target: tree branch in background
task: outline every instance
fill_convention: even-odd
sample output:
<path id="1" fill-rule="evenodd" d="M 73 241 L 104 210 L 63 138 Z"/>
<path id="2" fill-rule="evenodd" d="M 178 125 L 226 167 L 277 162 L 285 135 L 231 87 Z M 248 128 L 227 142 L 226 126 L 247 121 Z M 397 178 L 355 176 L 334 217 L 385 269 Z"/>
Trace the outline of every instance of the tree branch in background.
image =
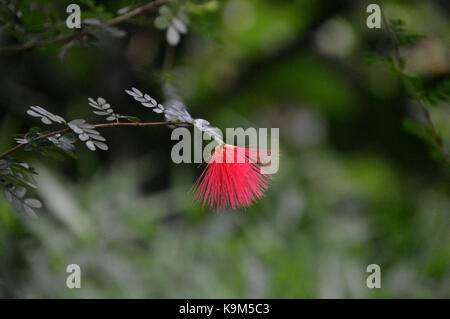
<path id="1" fill-rule="evenodd" d="M 61 36 L 54 39 L 45 40 L 39 41 L 33 41 L 23 44 L 15 45 L 8 47 L 0 48 L 0 53 L 11 54 L 36 48 L 43 47 L 60 44 L 64 44 L 69 42 L 75 39 L 80 38 L 93 32 L 100 29 L 100 28 L 96 26 L 84 29 L 72 34 L 68 35 Z M 156 0 L 133 10 L 122 15 L 120 15 L 106 22 L 107 25 L 112 26 L 117 25 L 141 14 L 156 7 L 162 6 L 171 0 Z"/>
<path id="2" fill-rule="evenodd" d="M 435 127 L 432 121 L 430 113 L 424 101 L 419 97 L 412 84 L 409 78 L 405 76 L 407 80 L 408 89 L 413 95 L 425 117 L 427 127 L 430 131 L 436 144 L 438 150 L 441 155 L 446 162 L 446 163 L 450 165 L 450 157 L 447 151 L 444 143 L 442 138 Z M 391 37 L 393 43 L 394 51 L 393 61 L 395 66 L 400 74 L 404 76 L 404 65 L 402 57 L 401 57 L 399 40 L 396 34 L 392 28 L 390 23 L 382 7 L 381 9 L 381 13 L 384 25 L 385 25 Z"/>

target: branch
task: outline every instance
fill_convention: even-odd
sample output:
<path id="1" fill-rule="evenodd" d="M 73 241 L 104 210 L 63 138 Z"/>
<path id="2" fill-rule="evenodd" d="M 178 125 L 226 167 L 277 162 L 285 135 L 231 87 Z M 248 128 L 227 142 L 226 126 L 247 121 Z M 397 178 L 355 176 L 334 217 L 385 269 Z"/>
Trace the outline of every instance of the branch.
<path id="1" fill-rule="evenodd" d="M 47 40 L 37 41 L 31 41 L 24 44 L 15 45 L 8 47 L 0 48 L 0 53 L 12 54 L 18 52 L 41 47 L 49 46 L 57 44 L 63 44 L 84 36 L 93 32 L 100 29 L 100 27 L 89 27 L 73 34 L 60 36 L 56 38 Z M 156 0 L 133 10 L 122 15 L 120 15 L 106 22 L 106 24 L 111 26 L 119 24 L 156 7 L 161 6 L 169 2 L 171 0 Z"/>
<path id="2" fill-rule="evenodd" d="M 95 127 L 98 128 L 112 127 L 125 126 L 141 127 L 148 126 L 166 125 L 175 124 L 184 124 L 179 122 L 173 121 L 167 121 L 165 122 L 158 122 L 136 123 L 119 123 L 121 122 L 96 124 Z M 42 140 L 54 136 L 58 134 L 64 134 L 70 132 L 70 128 L 67 128 L 55 131 L 38 137 L 32 140 L 35 141 Z M 0 155 L 0 159 L 1 159 L 25 147 L 28 143 L 19 144 Z"/>
<path id="3" fill-rule="evenodd" d="M 410 90 L 414 96 L 414 97 L 419 103 L 420 108 L 425 116 L 427 126 L 430 130 L 437 145 L 439 152 L 448 165 L 450 165 L 450 157 L 447 151 L 444 143 L 441 136 L 439 134 L 432 121 L 430 113 L 423 100 L 417 95 L 416 91 L 412 88 Z M 402 57 L 401 58 L 400 47 L 399 42 L 397 36 L 391 27 L 383 8 L 381 8 L 381 13 L 383 21 L 388 31 L 391 35 L 394 48 L 394 56 L 393 60 L 399 72 L 404 76 Z M 412 86 L 410 81 L 408 79 L 408 85 Z"/>
<path id="4" fill-rule="evenodd" d="M 388 31 L 391 35 L 394 49 L 394 61 L 396 64 L 398 69 L 402 72 L 403 72 L 403 65 L 401 56 L 400 52 L 400 48 L 397 36 L 393 30 L 392 29 L 383 9 L 382 7 L 381 10 L 381 14 L 383 22 L 386 27 Z M 382 3 L 383 8 L 384 7 L 384 3 Z"/>

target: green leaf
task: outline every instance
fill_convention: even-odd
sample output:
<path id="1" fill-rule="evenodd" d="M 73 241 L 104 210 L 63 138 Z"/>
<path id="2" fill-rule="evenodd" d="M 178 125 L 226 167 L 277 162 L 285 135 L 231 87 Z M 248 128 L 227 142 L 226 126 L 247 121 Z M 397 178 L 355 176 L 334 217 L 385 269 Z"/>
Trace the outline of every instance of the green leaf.
<path id="1" fill-rule="evenodd" d="M 168 19 L 167 18 L 163 16 L 160 16 L 155 19 L 154 24 L 157 29 L 163 30 L 169 27 L 170 23 Z"/>
<path id="2" fill-rule="evenodd" d="M 173 17 L 173 15 L 172 11 L 168 6 L 164 5 L 165 6 L 160 7 L 159 12 L 160 16 L 162 16 L 166 18 L 169 22 Z"/>
<path id="3" fill-rule="evenodd" d="M 408 132 L 428 142 L 429 143 L 434 144 L 434 140 L 433 135 L 431 131 L 425 127 L 413 122 L 414 121 L 408 120 L 404 120 L 403 125 L 404 129 Z"/>

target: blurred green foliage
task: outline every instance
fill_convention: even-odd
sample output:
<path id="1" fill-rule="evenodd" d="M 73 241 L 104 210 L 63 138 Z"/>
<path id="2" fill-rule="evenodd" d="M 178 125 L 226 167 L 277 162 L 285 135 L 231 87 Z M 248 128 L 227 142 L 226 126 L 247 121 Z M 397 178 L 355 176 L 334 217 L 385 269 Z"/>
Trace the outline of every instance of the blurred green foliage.
<path id="1" fill-rule="evenodd" d="M 369 30 L 365 25 L 367 1 L 323 1 L 301 0 L 282 2 L 248 0 L 210 1 L 189 1 L 191 28 L 175 49 L 167 46 L 164 33 L 153 27 L 156 10 L 120 26 L 128 33 L 123 39 L 97 33 L 98 47 L 72 47 L 61 61 L 56 46 L 0 57 L 0 145 L 3 151 L 14 145 L 13 134 L 26 132 L 37 123 L 24 114 L 29 105 L 41 105 L 68 118 L 83 117 L 95 123 L 86 98 L 104 96 L 119 113 L 135 115 L 144 120 L 159 120 L 158 116 L 132 102 L 122 90 L 136 85 L 160 99 L 164 80 L 176 86 L 194 116 L 205 118 L 218 127 L 280 127 L 282 162 L 267 196 L 246 211 L 210 212 L 193 203 L 189 189 L 200 172 L 195 165 L 174 165 L 170 159 L 170 131 L 162 127 L 108 129 L 103 132 L 111 149 L 106 153 L 93 153 L 81 147 L 75 152 L 79 160 L 54 161 L 25 153 L 19 155 L 37 168 L 38 195 L 45 205 L 36 221 L 13 213 L 8 203 L 0 198 L 0 297 L 25 298 L 203 298 L 267 298 L 415 298 L 450 297 L 450 197 L 448 165 L 430 156 L 428 140 L 419 138 L 425 122 L 423 115 L 404 83 L 404 75 L 418 79 L 416 91 L 434 100 L 430 92 L 439 91 L 436 106 L 427 105 L 432 120 L 447 149 L 450 138 L 450 108 L 444 87 L 448 84 L 449 57 L 448 50 L 449 21 L 445 1 L 385 1 L 385 10 L 391 19 L 401 19 L 411 31 L 427 37 L 401 49 L 405 64 L 403 76 L 391 68 L 392 44 L 385 30 Z M 65 17 L 65 1 L 32 1 L 47 9 L 23 13 L 23 23 L 29 27 L 46 19 L 50 26 L 36 30 L 44 37 L 54 37 Z M 105 21 L 132 1 L 79 1 L 87 15 Z M 82 271 L 82 289 L 66 288 L 67 264 L 80 264 Z M 379 263 L 382 273 L 381 289 L 366 288 L 366 266 Z M 21 35 L 2 29 L 20 41 L 29 41 L 34 32 Z M 3 36 L 0 41 L 5 46 L 14 40 Z M 167 66 L 168 56 L 174 61 Z"/>

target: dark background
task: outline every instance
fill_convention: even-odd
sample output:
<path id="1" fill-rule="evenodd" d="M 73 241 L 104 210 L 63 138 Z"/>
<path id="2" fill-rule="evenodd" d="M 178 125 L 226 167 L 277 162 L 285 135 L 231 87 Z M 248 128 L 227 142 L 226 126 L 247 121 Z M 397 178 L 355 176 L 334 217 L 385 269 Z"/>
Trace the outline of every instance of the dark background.
<path id="1" fill-rule="evenodd" d="M 0 56 L 0 146 L 2 152 L 14 145 L 13 136 L 41 123 L 25 114 L 29 106 L 39 105 L 68 119 L 82 118 L 95 123 L 103 121 L 92 114 L 86 98 L 103 96 L 117 112 L 140 117 L 143 121 L 160 121 L 162 117 L 140 106 L 123 92 L 133 86 L 162 101 L 163 82 L 176 86 L 193 116 L 207 119 L 216 127 L 280 127 L 281 165 L 266 196 L 246 211 L 210 211 L 193 202 L 189 190 L 201 171 L 195 164 L 174 164 L 170 157 L 170 130 L 165 127 L 139 128 L 110 128 L 102 131 L 111 149 L 107 152 L 91 152 L 80 144 L 76 151 L 77 161 L 69 158 L 61 162 L 24 152 L 16 155 L 38 168 L 38 195 L 45 205 L 36 221 L 14 213 L 7 202 L 0 198 L 0 296 L 18 298 L 162 297 L 269 298 L 375 298 L 450 297 L 449 166 L 435 158 L 428 142 L 405 129 L 405 120 L 421 121 L 420 107 L 409 96 L 399 75 L 383 63 L 367 63 L 367 56 L 392 56 L 392 42 L 386 30 L 366 28 L 366 1 L 233 1 L 205 1 L 202 12 L 191 11 L 189 32 L 174 49 L 167 45 L 164 32 L 152 26 L 157 9 L 119 26 L 127 35 L 119 39 L 97 31 L 98 47 L 72 47 L 61 60 L 60 45 Z M 428 37 L 402 49 L 406 74 L 420 76 L 430 83 L 447 77 L 449 66 L 448 40 L 450 33 L 446 1 L 385 1 L 383 8 L 390 19 L 404 19 L 407 28 Z M 29 1 L 39 5 L 37 24 L 47 21 L 46 13 L 52 13 L 52 21 L 64 22 L 67 1 Z M 429 108 L 434 124 L 448 146 L 450 111 L 448 101 Z M 65 286 L 67 264 L 78 263 L 82 269 L 82 288 L 71 290 Z M 382 269 L 382 289 L 366 288 L 366 266 L 377 263 Z M 106 21 L 130 1 L 94 1 Z M 0 33 L 2 47 L 18 42 L 14 36 Z M 81 0 L 82 17 L 97 15 Z"/>

